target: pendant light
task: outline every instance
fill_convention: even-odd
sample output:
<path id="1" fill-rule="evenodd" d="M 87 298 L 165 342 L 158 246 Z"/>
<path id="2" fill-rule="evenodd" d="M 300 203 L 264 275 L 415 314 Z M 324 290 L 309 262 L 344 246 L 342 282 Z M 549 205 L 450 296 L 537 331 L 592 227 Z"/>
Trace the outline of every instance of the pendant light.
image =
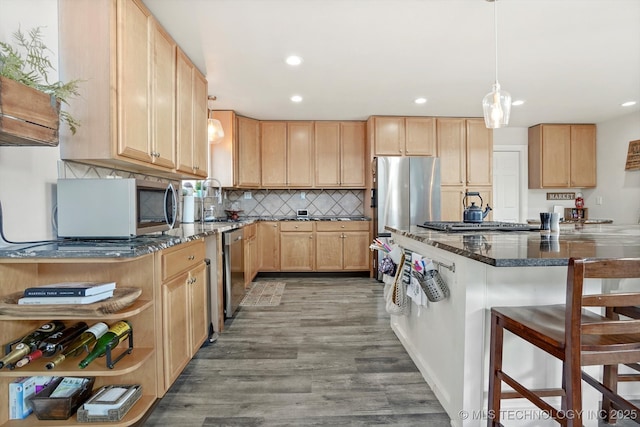
<path id="1" fill-rule="evenodd" d="M 217 98 L 214 96 L 208 96 L 208 118 L 207 122 L 208 140 L 209 144 L 215 144 L 221 142 L 224 137 L 224 131 L 221 123 L 219 120 L 212 118 L 213 103 Z"/>
<path id="2" fill-rule="evenodd" d="M 508 125 L 511 107 L 511 97 L 509 93 L 501 89 L 498 79 L 498 35 L 497 12 L 497 0 L 485 0 L 494 3 L 494 26 L 495 48 L 495 83 L 493 84 L 492 91 L 484 97 L 482 103 L 483 107 L 483 111 L 486 127 L 491 129 L 504 127 Z"/>

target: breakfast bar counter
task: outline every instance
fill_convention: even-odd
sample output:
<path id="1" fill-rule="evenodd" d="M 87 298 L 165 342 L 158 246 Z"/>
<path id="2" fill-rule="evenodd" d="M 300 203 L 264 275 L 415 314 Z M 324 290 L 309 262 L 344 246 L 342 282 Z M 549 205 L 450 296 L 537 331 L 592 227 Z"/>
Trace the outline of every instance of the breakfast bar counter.
<path id="1" fill-rule="evenodd" d="M 570 224 L 562 227 L 559 236 L 541 235 L 539 231 L 445 232 L 432 231 L 414 226 L 407 230 L 387 227 L 393 242 L 405 249 L 438 262 L 440 272 L 451 293 L 445 300 L 420 305 L 411 301 L 409 315 L 391 315 L 391 326 L 449 415 L 453 426 L 486 426 L 489 353 L 489 324 L 491 307 L 565 303 L 566 266 L 570 257 L 640 257 L 640 225 L 578 225 Z M 546 387 L 558 387 L 561 369 L 556 360 L 507 334 L 505 338 L 504 368 L 525 384 Z M 503 402 L 502 419 L 505 425 L 542 426 L 557 425 L 524 399 L 511 399 Z M 597 426 L 600 396 L 591 387 L 584 385 L 583 390 L 585 425 Z M 619 283 L 609 280 L 590 283 L 587 290 L 596 291 L 615 289 Z M 640 390 L 626 382 L 621 389 L 624 395 L 634 399 L 640 397 Z M 597 377 L 601 374 L 597 367 L 586 370 Z M 546 380 L 541 384 L 539 372 L 547 372 Z"/>

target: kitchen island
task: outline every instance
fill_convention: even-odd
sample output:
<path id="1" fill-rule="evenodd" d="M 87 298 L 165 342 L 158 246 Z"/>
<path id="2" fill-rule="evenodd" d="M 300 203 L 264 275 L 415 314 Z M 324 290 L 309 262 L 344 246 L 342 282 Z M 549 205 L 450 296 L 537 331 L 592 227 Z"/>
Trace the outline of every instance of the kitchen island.
<path id="1" fill-rule="evenodd" d="M 489 354 L 490 307 L 565 303 L 566 265 L 570 257 L 640 257 L 640 226 L 564 224 L 559 235 L 551 236 L 541 235 L 538 231 L 466 232 L 448 233 L 428 230 L 414 226 L 407 230 L 386 227 L 392 234 L 392 241 L 406 249 L 438 262 L 440 272 L 450 290 L 450 296 L 445 300 L 420 306 L 412 302 L 409 315 L 391 315 L 391 326 L 451 418 L 453 426 L 486 426 Z M 540 387 L 557 387 L 560 383 L 560 364 L 551 357 L 506 333 L 504 361 L 505 370 L 526 385 Z M 503 400 L 503 425 L 545 426 L 558 425 L 523 399 Z M 584 385 L 583 396 L 586 425 L 596 426 L 600 397 L 591 387 Z M 616 281 L 589 282 L 587 291 L 615 289 L 618 285 Z M 627 382 L 620 387 L 622 394 L 633 399 L 640 397 L 640 389 Z M 599 369 L 595 367 L 586 370 L 599 377 Z"/>

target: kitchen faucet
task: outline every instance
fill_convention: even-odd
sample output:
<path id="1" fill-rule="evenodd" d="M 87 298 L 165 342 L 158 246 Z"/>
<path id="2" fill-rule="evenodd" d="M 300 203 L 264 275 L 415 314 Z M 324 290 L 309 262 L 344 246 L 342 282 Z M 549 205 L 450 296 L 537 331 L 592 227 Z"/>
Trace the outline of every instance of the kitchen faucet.
<path id="1" fill-rule="evenodd" d="M 207 189 L 212 187 L 207 183 L 212 182 L 217 183 L 218 188 L 214 196 L 217 200 L 217 204 L 220 205 L 222 204 L 222 186 L 219 180 L 213 178 L 209 178 L 204 180 L 201 186 L 202 190 L 208 193 Z M 200 217 L 201 223 L 205 223 L 204 204 L 204 198 L 203 198 L 200 205 L 200 213 L 201 213 Z M 213 210 L 212 213 L 213 215 Z"/>
<path id="2" fill-rule="evenodd" d="M 218 184 L 218 189 L 216 193 L 214 195 L 217 199 L 218 204 L 222 204 L 222 186 L 220 182 L 220 181 L 215 178 L 209 178 L 202 182 L 202 189 L 203 191 L 207 189 L 208 185 L 207 182 L 212 181 Z"/>

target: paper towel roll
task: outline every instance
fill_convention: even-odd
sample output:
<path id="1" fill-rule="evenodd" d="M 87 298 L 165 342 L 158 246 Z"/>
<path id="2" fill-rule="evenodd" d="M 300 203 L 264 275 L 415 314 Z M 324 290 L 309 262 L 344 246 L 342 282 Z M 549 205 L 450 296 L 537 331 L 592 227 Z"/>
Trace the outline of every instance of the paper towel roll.
<path id="1" fill-rule="evenodd" d="M 193 195 L 184 195 L 183 198 L 183 202 L 182 223 L 194 223 L 194 209 L 195 201 Z"/>
<path id="2" fill-rule="evenodd" d="M 565 206 L 555 205 L 553 207 L 553 212 L 558 214 L 560 220 L 563 220 L 564 218 L 564 207 Z"/>

